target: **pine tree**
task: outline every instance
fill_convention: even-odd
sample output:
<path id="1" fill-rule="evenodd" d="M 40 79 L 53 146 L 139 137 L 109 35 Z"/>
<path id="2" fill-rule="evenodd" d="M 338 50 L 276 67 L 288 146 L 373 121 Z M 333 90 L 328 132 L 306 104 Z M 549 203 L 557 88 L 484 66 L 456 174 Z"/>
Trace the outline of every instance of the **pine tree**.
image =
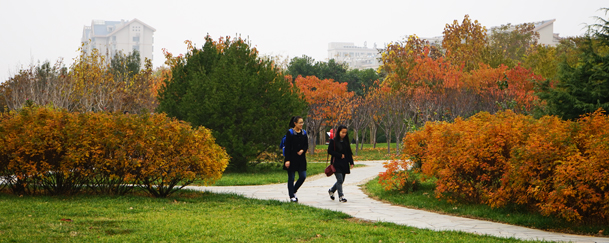
<path id="1" fill-rule="evenodd" d="M 261 153 L 278 149 L 278 142 L 288 128 L 289 119 L 294 115 L 305 115 L 306 104 L 299 93 L 271 62 L 260 58 L 256 50 L 251 48 L 247 41 L 238 38 L 232 39 L 228 37 L 215 42 L 208 36 L 204 45 L 201 49 L 192 48 L 182 60 L 172 67 L 172 78 L 159 93 L 159 111 L 182 120 L 188 121 L 194 126 L 204 126 L 212 130 L 218 144 L 225 147 L 231 158 L 229 170 L 246 170 L 248 162 L 257 158 Z"/>
<path id="2" fill-rule="evenodd" d="M 578 62 L 573 66 L 568 64 L 567 60 L 563 60 L 560 64 L 558 70 L 558 82 L 555 87 L 551 87 L 548 81 L 541 85 L 541 89 L 538 95 L 541 99 L 547 101 L 546 113 L 559 116 L 563 119 L 576 119 L 582 115 L 593 112 L 600 108 L 605 110 L 609 110 L 609 52 L 607 51 L 609 47 L 609 35 L 607 35 L 609 28 L 609 22 L 601 18 L 597 18 L 601 20 L 602 24 L 592 25 L 589 32 L 585 37 L 585 40 L 580 47 L 581 52 Z"/>

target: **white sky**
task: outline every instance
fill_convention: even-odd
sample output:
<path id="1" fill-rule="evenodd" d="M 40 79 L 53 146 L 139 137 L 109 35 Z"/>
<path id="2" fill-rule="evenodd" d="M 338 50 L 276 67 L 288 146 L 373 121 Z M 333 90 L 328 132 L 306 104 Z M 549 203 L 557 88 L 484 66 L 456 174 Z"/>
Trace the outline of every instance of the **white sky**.
<path id="1" fill-rule="evenodd" d="M 329 42 L 352 42 L 361 47 L 366 40 L 370 48 L 376 43 L 380 46 L 414 33 L 421 37 L 441 36 L 445 25 L 456 19 L 460 22 L 466 14 L 488 27 L 509 23 L 514 24 L 544 20 L 555 19 L 554 32 L 564 36 L 583 35 L 585 24 L 595 23 L 592 16 L 601 16 L 606 19 L 604 12 L 598 11 L 601 7 L 609 7 L 609 2 L 598 0 L 514 0 L 506 1 L 442 0 L 430 1 L 388 0 L 366 1 L 354 0 L 348 1 L 320 0 L 298 1 L 283 0 L 179 1 L 137 0 L 105 1 L 75 0 L 71 1 L 57 0 L 0 0 L 0 82 L 7 80 L 10 75 L 14 75 L 20 67 L 48 59 L 53 63 L 61 57 L 68 66 L 77 54 L 83 27 L 90 24 L 93 19 L 117 21 L 122 19 L 129 20 L 136 18 L 155 28 L 154 39 L 154 67 L 161 66 L 165 60 L 160 49 L 165 48 L 175 54 L 183 53 L 187 50 L 183 40 L 192 40 L 199 48 L 208 32 L 215 40 L 222 36 L 239 34 L 249 39 L 262 54 L 270 55 L 295 56 L 307 55 L 319 60 L 327 60 L 327 47 Z"/>

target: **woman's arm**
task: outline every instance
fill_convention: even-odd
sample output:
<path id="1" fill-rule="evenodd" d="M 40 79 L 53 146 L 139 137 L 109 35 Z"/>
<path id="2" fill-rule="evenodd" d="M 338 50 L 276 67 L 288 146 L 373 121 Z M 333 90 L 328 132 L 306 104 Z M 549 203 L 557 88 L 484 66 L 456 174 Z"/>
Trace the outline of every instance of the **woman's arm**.
<path id="1" fill-rule="evenodd" d="M 308 142 L 309 141 L 308 138 L 308 134 L 305 134 L 305 140 L 306 140 L 303 150 L 304 150 L 303 154 L 306 154 L 308 150 L 309 145 Z"/>
<path id="2" fill-rule="evenodd" d="M 285 155 L 284 162 L 289 161 L 291 161 L 291 153 L 293 144 L 292 139 L 292 135 L 290 131 L 288 130 L 286 134 L 285 148 L 285 152 L 284 157 Z"/>
<path id="3" fill-rule="evenodd" d="M 339 152 L 335 150 L 335 143 L 334 139 L 331 139 L 329 144 L 328 147 L 328 154 L 332 155 L 333 157 L 340 158 L 342 157 L 342 154 Z"/>

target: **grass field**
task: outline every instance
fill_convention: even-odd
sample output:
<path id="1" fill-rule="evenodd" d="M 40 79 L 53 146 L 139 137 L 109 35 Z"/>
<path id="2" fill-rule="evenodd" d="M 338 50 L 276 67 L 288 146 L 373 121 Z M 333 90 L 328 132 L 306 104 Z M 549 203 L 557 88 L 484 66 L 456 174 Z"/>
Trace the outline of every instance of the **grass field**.
<path id="1" fill-rule="evenodd" d="M 372 197 L 398 205 L 446 214 L 462 216 L 472 218 L 481 219 L 546 230 L 561 232 L 594 235 L 598 235 L 600 230 L 606 235 L 609 231 L 609 225 L 603 225 L 602 223 L 588 222 L 585 224 L 575 224 L 558 218 L 542 216 L 538 213 L 530 212 L 525 208 L 513 205 L 503 208 L 493 209 L 486 205 L 470 204 L 452 204 L 445 201 L 436 199 L 434 195 L 435 184 L 432 179 L 421 183 L 421 187 L 413 193 L 406 194 L 395 191 L 385 191 L 379 183 L 377 178 L 367 183 L 364 188 L 365 192 Z"/>
<path id="2" fill-rule="evenodd" d="M 391 145 L 391 154 L 387 153 L 387 143 L 378 143 L 375 149 L 371 144 L 364 144 L 364 149 L 358 151 L 358 155 L 354 156 L 354 160 L 358 161 L 377 160 L 387 160 L 391 159 L 391 155 L 395 155 L 395 145 L 393 142 Z M 327 145 L 316 145 L 316 155 L 307 154 L 309 161 L 315 161 L 324 162 L 328 159 L 327 156 Z M 353 144 L 351 145 L 353 153 L 355 153 L 355 145 Z"/>
<path id="3" fill-rule="evenodd" d="M 297 204 L 249 199 L 229 194 L 215 194 L 186 191 L 181 191 L 168 198 L 160 199 L 137 195 L 131 195 L 119 197 L 82 195 L 70 197 L 25 196 L 21 197 L 0 193 L 0 210 L 2 217 L 0 224 L 0 241 L 13 242 L 300 242 L 304 241 L 327 242 L 520 242 L 516 240 L 447 231 L 439 232 L 414 228 L 388 223 L 363 222 L 352 218 L 344 213 L 314 208 Z"/>
<path id="4" fill-rule="evenodd" d="M 247 172 L 227 172 L 223 174 L 222 178 L 215 183 L 214 186 L 227 186 L 250 185 L 260 185 L 280 183 L 287 183 L 287 173 L 280 165 L 274 164 L 270 164 L 268 165 L 259 165 L 252 168 Z M 324 163 L 307 163 L 307 177 L 323 173 L 327 165 Z M 362 166 L 364 165 L 356 165 L 356 167 Z M 201 183 L 196 183 L 193 185 L 198 185 Z"/>

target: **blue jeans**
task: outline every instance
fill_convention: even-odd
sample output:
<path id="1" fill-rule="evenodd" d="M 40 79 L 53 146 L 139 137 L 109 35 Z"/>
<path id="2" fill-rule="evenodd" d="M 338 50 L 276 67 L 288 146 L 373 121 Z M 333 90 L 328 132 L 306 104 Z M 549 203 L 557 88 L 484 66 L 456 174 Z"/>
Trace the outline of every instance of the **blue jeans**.
<path id="1" fill-rule="evenodd" d="M 336 182 L 330 190 L 333 193 L 337 191 L 338 189 L 338 193 L 339 197 L 343 197 L 344 196 L 342 187 L 346 174 L 342 173 L 334 173 L 337 180 Z"/>
<path id="2" fill-rule="evenodd" d="M 298 171 L 299 177 L 295 184 L 294 183 L 295 175 L 295 171 L 292 171 L 288 170 L 288 187 L 289 197 L 293 199 L 294 195 L 302 185 L 304 182 L 306 178 L 306 171 Z"/>

